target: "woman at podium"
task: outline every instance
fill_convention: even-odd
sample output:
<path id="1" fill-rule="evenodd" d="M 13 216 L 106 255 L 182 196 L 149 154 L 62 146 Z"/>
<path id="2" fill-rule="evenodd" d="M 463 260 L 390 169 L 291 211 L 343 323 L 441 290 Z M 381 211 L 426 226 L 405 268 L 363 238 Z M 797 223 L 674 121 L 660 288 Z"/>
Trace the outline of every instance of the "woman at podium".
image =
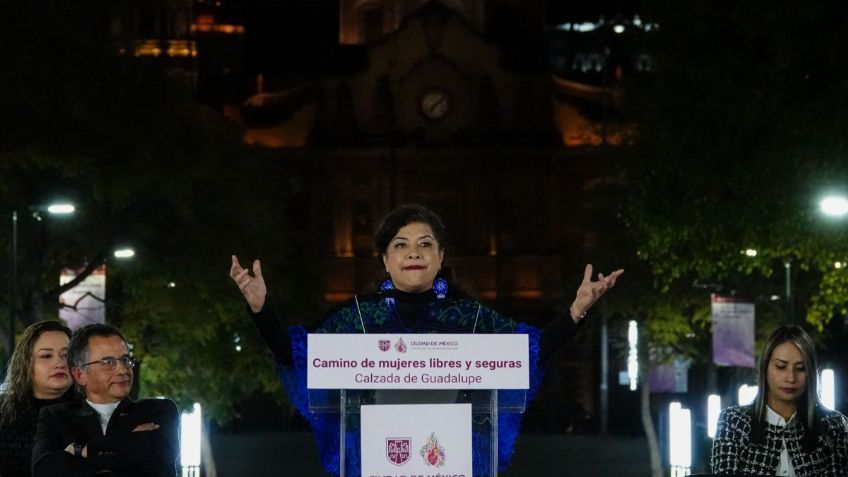
<path id="1" fill-rule="evenodd" d="M 624 270 L 618 270 L 605 277 L 601 272 L 593 282 L 593 266 L 587 265 L 582 282 L 568 311 L 557 317 L 541 330 L 505 317 L 465 295 L 442 273 L 448 233 L 441 219 L 432 211 L 422 205 L 403 205 L 384 217 L 375 235 L 375 248 L 388 276 L 377 293 L 358 295 L 327 314 L 320 325 L 310 333 L 522 333 L 528 335 L 530 354 L 530 388 L 527 393 L 529 401 L 537 389 L 542 377 L 540 366 L 577 330 L 590 307 L 613 285 Z M 254 260 L 250 270 L 242 267 L 236 256 L 232 256 L 230 275 L 246 299 L 250 314 L 262 337 L 273 353 L 281 369 L 281 379 L 292 403 L 310 423 L 316 435 L 322 465 L 329 472 L 339 474 L 339 417 L 316 413 L 309 412 L 306 386 L 307 330 L 300 326 L 285 327 L 266 299 L 267 292 L 259 260 Z M 499 467 L 507 467 L 520 423 L 520 415 L 512 414 L 499 419 Z M 346 475 L 359 475 L 358 462 L 348 458 Z M 350 438 L 345 444 L 356 447 L 359 440 Z M 356 448 L 348 448 L 348 455 L 358 455 Z"/>

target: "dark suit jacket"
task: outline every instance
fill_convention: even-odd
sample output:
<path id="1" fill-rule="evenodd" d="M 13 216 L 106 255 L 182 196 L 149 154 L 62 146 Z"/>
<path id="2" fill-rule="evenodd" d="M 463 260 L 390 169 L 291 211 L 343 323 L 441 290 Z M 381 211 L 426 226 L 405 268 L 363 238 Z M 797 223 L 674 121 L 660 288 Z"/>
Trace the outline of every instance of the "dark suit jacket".
<path id="1" fill-rule="evenodd" d="M 147 399 L 136 401 L 126 397 L 118 406 L 111 417 L 104 437 L 98 413 L 84 401 L 62 404 L 43 408 L 40 413 L 32 455 L 32 473 L 34 477 L 84 477 L 97 475 L 124 476 L 174 477 L 177 472 L 177 458 L 179 454 L 179 413 L 173 401 L 166 399 Z M 71 443 L 87 445 L 87 458 L 73 456 L 64 450 Z M 154 431 L 132 432 L 135 427 L 145 423 L 157 423 L 160 427 Z"/>

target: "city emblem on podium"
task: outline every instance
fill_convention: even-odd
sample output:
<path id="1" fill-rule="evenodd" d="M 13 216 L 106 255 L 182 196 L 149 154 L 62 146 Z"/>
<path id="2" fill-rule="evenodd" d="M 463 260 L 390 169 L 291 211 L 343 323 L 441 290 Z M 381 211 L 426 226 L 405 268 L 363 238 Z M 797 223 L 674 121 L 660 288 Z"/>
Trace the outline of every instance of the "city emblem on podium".
<path id="1" fill-rule="evenodd" d="M 389 461 L 396 466 L 400 466 L 408 462 L 411 455 L 410 451 L 411 443 L 411 438 L 390 437 L 392 438 L 386 438 L 386 456 Z"/>
<path id="2" fill-rule="evenodd" d="M 391 344 L 390 340 L 386 340 L 380 339 L 379 341 L 378 339 L 378 344 L 379 350 L 385 352 L 389 350 L 391 346 Z"/>
<path id="3" fill-rule="evenodd" d="M 399 338 L 394 347 L 400 353 L 405 353 L 407 350 L 407 346 L 403 340 L 402 338 Z"/>
<path id="4" fill-rule="evenodd" d="M 430 466 L 439 467 L 443 466 L 445 463 L 445 452 L 444 447 L 440 445 L 437 437 L 433 431 L 428 438 L 425 445 L 421 449 L 419 453 L 423 458 L 426 465 Z"/>

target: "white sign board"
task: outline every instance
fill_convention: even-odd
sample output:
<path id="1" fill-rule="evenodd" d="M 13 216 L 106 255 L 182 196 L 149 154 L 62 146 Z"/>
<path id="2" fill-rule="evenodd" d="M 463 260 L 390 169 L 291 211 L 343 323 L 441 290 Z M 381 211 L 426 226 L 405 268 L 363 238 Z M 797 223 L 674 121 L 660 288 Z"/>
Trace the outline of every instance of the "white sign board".
<path id="1" fill-rule="evenodd" d="M 308 339 L 307 386 L 311 389 L 529 389 L 528 336 L 522 334 L 309 334 Z"/>
<path id="2" fill-rule="evenodd" d="M 424 405 L 403 405 L 361 406 L 361 476 L 366 477 L 411 477 L 440 475 L 445 476 L 472 477 L 471 404 L 428 404 Z"/>

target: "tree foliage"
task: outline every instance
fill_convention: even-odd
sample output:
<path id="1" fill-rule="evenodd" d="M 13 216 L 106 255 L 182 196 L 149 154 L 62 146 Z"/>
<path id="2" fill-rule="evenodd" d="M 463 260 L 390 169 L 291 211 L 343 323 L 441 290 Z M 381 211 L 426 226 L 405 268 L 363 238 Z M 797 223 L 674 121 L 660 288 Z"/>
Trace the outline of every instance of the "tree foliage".
<path id="1" fill-rule="evenodd" d="M 844 239 L 848 223 L 825 218 L 818 210 L 818 201 L 826 192 L 848 192 L 848 147 L 844 132 L 848 126 L 848 65 L 841 59 L 848 42 L 841 25 L 841 5 L 837 1 L 811 2 L 782 9 L 764 0 L 719 2 L 699 1 L 686 2 L 652 2 L 651 19 L 660 25 L 650 38 L 649 48 L 655 57 L 656 68 L 646 81 L 630 84 L 630 96 L 639 127 L 637 145 L 625 168 L 631 195 L 626 216 L 641 258 L 650 264 L 658 289 L 663 292 L 698 281 L 715 283 L 727 292 L 732 291 L 755 298 L 783 295 L 783 263 L 790 259 L 793 265 L 793 287 L 797 293 L 796 310 L 819 329 L 848 306 L 848 289 L 844 288 L 847 270 L 833 265 L 848 259 L 848 243 Z M 757 250 L 756 258 L 741 253 L 748 248 Z"/>
<path id="2" fill-rule="evenodd" d="M 243 146 L 240 132 L 214 112 L 194 102 L 190 86 L 168 75 L 163 65 L 119 55 L 106 27 L 109 1 L 54 2 L 41 0 L 15 5 L 13 11 L 3 11 L 5 22 L 0 43 L 13 46 L 0 52 L 0 113 L 4 126 L 0 135 L 0 205 L 4 214 L 13 209 L 20 210 L 18 294 L 20 325 L 57 316 L 58 275 L 61 267 L 78 267 L 98 260 L 107 260 L 107 320 L 123 329 L 141 362 L 140 375 L 142 394 L 174 397 L 183 407 L 199 401 L 211 416 L 224 422 L 236 415 L 238 401 L 257 391 L 280 393 L 273 367 L 245 312 L 243 302 L 227 276 L 231 253 L 252 257 L 273 252 L 265 264 L 281 305 L 298 320 L 315 315 L 309 257 L 300 251 L 305 240 L 287 224 L 296 211 L 286 205 L 301 186 L 274 158 Z M 58 197 L 74 201 L 78 210 L 72 218 L 32 220 L 32 208 Z M 137 255 L 125 263 L 109 257 L 117 245 L 132 245 Z M 2 248 L 7 251 L 8 235 L 2 235 Z M 2 270 L 4 283 L 10 277 Z"/>

